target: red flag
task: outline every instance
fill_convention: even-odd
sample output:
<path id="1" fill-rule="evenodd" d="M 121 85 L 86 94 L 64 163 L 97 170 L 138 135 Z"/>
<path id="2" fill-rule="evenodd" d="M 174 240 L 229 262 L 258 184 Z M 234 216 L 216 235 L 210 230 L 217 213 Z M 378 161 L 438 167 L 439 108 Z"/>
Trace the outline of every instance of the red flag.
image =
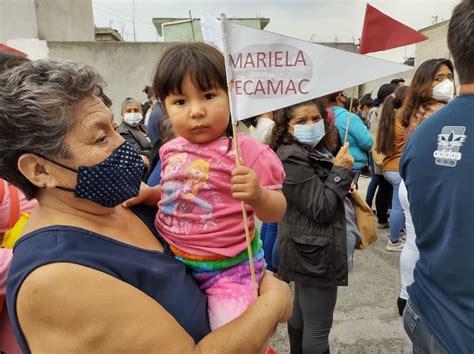
<path id="1" fill-rule="evenodd" d="M 370 5 L 367 4 L 359 51 L 360 54 L 364 54 L 372 52 L 382 51 L 423 41 L 429 38 L 428 37 L 394 19 L 386 15 Z"/>
<path id="2" fill-rule="evenodd" d="M 27 54 L 24 53 L 20 51 L 10 47 L 3 44 L 0 44 L 0 51 L 2 51 L 15 55 L 22 57 L 27 57 Z"/>

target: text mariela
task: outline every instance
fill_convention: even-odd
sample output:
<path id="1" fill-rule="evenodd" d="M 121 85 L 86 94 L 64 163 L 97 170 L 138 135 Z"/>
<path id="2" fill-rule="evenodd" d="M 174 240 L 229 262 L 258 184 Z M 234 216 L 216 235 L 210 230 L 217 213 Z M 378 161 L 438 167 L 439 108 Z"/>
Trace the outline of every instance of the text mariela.
<path id="1" fill-rule="evenodd" d="M 286 69 L 301 66 L 307 67 L 306 60 L 303 51 L 299 50 L 293 59 L 288 51 L 280 51 L 239 53 L 236 55 L 229 55 L 229 63 L 233 70 L 248 70 L 265 68 L 272 72 L 283 71 Z M 304 86 L 309 83 L 308 79 L 255 79 L 250 78 L 242 79 L 238 79 L 234 80 L 235 95 L 270 95 L 307 94 L 310 92 L 304 90 Z"/>

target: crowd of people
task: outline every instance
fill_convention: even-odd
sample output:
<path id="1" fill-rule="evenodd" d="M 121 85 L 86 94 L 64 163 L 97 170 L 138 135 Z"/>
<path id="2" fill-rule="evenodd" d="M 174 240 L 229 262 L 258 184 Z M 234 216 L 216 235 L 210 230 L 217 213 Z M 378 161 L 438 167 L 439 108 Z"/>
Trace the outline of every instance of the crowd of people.
<path id="1" fill-rule="evenodd" d="M 453 61 L 443 58 L 421 62 L 409 84 L 400 78 L 381 86 L 375 97 L 348 98 L 342 90 L 244 121 L 239 134 L 234 136 L 230 113 L 224 57 L 216 48 L 200 43 L 174 45 L 165 51 L 156 69 L 153 84 L 144 88 L 145 103 L 129 96 L 121 102 L 120 117 L 113 118 L 101 75 L 93 68 L 79 63 L 28 59 L 0 52 L 0 236 L 0 351 L 8 353 L 53 352 L 86 352 L 273 353 L 268 343 L 278 323 L 287 323 L 291 353 L 330 353 L 329 339 L 339 286 L 347 286 L 352 256 L 361 239 L 349 194 L 358 188 L 360 175 L 371 176 L 365 199 L 371 209 L 375 198 L 375 218 L 379 229 L 388 228 L 387 251 L 400 252 L 400 294 L 393 298 L 415 353 L 474 353 L 474 264 L 471 260 L 473 192 L 468 183 L 474 174 L 472 138 L 474 101 L 474 1 L 464 0 L 455 9 L 448 29 L 448 44 Z M 456 91 L 455 69 L 459 79 L 459 95 Z M 288 283 L 294 283 L 293 297 Z"/>

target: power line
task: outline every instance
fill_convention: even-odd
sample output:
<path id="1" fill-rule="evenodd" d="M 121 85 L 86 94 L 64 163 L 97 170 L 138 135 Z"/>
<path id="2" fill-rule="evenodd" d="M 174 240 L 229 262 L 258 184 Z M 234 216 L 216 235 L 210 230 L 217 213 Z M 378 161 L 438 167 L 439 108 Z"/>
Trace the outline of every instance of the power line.
<path id="1" fill-rule="evenodd" d="M 117 14 L 119 16 L 124 17 L 131 18 L 133 17 L 128 14 L 119 10 L 113 9 L 114 8 L 109 8 L 96 2 L 94 6 L 101 8 L 104 10 Z M 142 23 L 147 26 L 153 27 L 154 29 L 154 26 L 149 23 L 151 22 L 137 17 L 136 16 L 136 21 L 138 21 Z"/>
<path id="2" fill-rule="evenodd" d="M 109 16 L 112 16 L 128 23 L 129 23 L 133 24 L 132 20 L 126 18 L 112 13 L 108 12 L 105 10 L 104 10 L 97 8 L 94 7 L 94 11 L 95 10 Z M 136 23 L 137 26 L 140 26 L 146 30 L 150 32 L 156 33 L 156 29 L 153 30 L 151 26 L 149 27 L 143 25 L 139 23 Z"/>

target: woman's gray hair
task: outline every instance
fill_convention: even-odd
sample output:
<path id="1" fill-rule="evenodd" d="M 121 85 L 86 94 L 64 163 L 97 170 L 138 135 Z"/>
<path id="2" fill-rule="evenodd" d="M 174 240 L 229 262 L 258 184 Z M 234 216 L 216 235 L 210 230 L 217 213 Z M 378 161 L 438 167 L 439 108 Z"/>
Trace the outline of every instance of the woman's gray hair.
<path id="1" fill-rule="evenodd" d="M 18 169 L 17 165 L 19 157 L 25 153 L 33 153 L 47 157 L 70 158 L 69 151 L 64 141 L 67 134 L 74 123 L 73 116 L 81 101 L 88 97 L 101 97 L 104 83 L 102 78 L 92 67 L 72 62 L 59 62 L 51 60 L 39 60 L 23 64 L 4 72 L 0 74 L 0 176 L 21 189 L 29 199 L 36 196 L 37 188 L 24 177 Z"/>

